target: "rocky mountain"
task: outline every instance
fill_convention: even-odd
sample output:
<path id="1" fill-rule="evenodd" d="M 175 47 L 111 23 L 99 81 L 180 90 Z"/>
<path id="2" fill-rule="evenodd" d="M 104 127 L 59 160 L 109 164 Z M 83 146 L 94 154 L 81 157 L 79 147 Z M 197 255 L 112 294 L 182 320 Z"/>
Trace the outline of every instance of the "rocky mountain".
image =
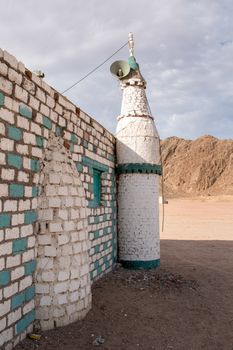
<path id="1" fill-rule="evenodd" d="M 163 167 L 164 189 L 165 196 L 212 195 L 233 195 L 233 140 L 220 140 L 212 136 L 207 135 L 194 140 L 187 140 L 176 137 L 171 137 L 161 141 L 161 151 Z"/>

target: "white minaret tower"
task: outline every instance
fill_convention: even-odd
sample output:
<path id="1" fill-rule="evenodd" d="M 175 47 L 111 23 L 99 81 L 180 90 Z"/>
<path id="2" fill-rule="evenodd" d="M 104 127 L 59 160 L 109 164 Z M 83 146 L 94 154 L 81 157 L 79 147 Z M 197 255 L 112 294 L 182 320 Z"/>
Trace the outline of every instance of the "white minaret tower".
<path id="1" fill-rule="evenodd" d="M 159 212 L 159 175 L 161 175 L 161 170 L 159 150 L 159 137 L 149 108 L 145 91 L 146 87 L 146 82 L 140 72 L 139 67 L 134 56 L 134 43 L 132 33 L 129 33 L 129 47 L 130 55 L 128 62 L 120 61 L 113 63 L 110 71 L 120 79 L 120 84 L 123 94 L 121 113 L 118 119 L 116 134 L 117 142 L 117 166 L 116 170 L 118 174 L 118 225 L 119 257 L 120 261 L 125 268 L 142 268 L 147 269 L 159 266 L 160 262 Z"/>

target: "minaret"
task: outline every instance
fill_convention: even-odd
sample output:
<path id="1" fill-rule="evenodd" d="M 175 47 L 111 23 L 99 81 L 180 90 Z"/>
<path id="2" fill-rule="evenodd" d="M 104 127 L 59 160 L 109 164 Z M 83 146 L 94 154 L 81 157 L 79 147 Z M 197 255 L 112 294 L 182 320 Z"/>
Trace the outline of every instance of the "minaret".
<path id="1" fill-rule="evenodd" d="M 118 61 L 112 65 L 111 70 L 119 78 L 121 87 L 123 94 L 121 113 L 118 119 L 116 134 L 117 144 L 117 166 L 116 170 L 118 174 L 118 225 L 119 257 L 120 261 L 125 268 L 142 268 L 147 269 L 159 266 L 160 262 L 159 212 L 159 175 L 161 175 L 161 171 L 159 149 L 159 137 L 149 108 L 145 91 L 146 87 L 146 82 L 140 72 L 139 67 L 134 56 L 134 43 L 132 33 L 129 33 L 129 49 L 130 55 L 127 63 L 122 61 Z"/>

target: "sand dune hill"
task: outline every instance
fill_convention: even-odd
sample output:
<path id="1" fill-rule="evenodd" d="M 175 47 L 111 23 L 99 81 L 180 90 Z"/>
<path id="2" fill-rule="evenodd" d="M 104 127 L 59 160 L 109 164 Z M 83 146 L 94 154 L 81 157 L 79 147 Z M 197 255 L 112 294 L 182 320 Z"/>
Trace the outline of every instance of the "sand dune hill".
<path id="1" fill-rule="evenodd" d="M 192 141 L 176 137 L 171 137 L 166 139 L 161 142 L 162 159 L 163 163 L 164 183 L 165 194 L 168 196 L 195 195 L 233 195 L 233 140 L 220 140 L 212 136 L 207 135 Z"/>

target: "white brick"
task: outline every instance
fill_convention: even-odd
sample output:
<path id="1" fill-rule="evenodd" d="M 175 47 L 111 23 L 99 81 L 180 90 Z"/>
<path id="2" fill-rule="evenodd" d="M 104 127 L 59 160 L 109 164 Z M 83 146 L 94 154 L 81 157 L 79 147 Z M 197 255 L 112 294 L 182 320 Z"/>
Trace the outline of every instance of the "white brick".
<path id="1" fill-rule="evenodd" d="M 45 246 L 44 251 L 44 255 L 47 256 L 51 256 L 55 257 L 56 255 L 56 248 L 51 246 Z"/>
<path id="2" fill-rule="evenodd" d="M 23 171 L 19 171 L 18 174 L 18 181 L 21 182 L 27 182 L 25 183 L 29 182 L 29 174 Z"/>
<path id="3" fill-rule="evenodd" d="M 4 294 L 4 296 L 6 299 L 10 297 L 18 292 L 18 282 L 17 282 L 13 284 L 12 283 L 9 287 L 5 287 L 3 292 Z"/>
<path id="4" fill-rule="evenodd" d="M 31 202 L 28 198 L 28 200 L 20 200 L 19 203 L 19 211 L 30 210 L 31 206 Z"/>
<path id="5" fill-rule="evenodd" d="M 0 322 L 0 332 L 4 329 L 6 328 L 6 317 L 5 317 L 1 319 Z"/>
<path id="6" fill-rule="evenodd" d="M 18 63 L 17 59 L 11 54 L 5 50 L 4 49 L 4 53 L 3 56 L 5 61 L 13 68 L 17 69 Z"/>
<path id="7" fill-rule="evenodd" d="M 55 207 L 59 207 L 61 206 L 61 202 L 60 198 L 49 198 L 49 207 L 52 207 L 50 208 L 54 207 L 57 208 Z"/>
<path id="8" fill-rule="evenodd" d="M 12 242 L 9 242 L 5 243 L 1 243 L 0 246 L 0 251 L 5 253 L 3 254 L 6 255 L 12 254 Z"/>
<path id="9" fill-rule="evenodd" d="M 57 296 L 57 300 L 59 305 L 62 305 L 67 303 L 67 294 L 58 294 Z"/>
<path id="10" fill-rule="evenodd" d="M 52 304 L 52 298 L 49 296 L 43 296 L 40 300 L 40 306 L 48 306 Z"/>
<path id="11" fill-rule="evenodd" d="M 70 291 L 74 291 L 79 289 L 80 285 L 80 280 L 72 280 L 70 283 Z"/>
<path id="12" fill-rule="evenodd" d="M 14 70 L 10 68 L 8 72 L 9 81 L 10 79 L 11 81 L 16 83 L 16 84 L 20 85 L 22 81 L 22 75 L 18 73 Z"/>
<path id="13" fill-rule="evenodd" d="M 29 98 L 29 106 L 38 111 L 39 109 L 40 100 L 39 102 L 37 99 L 30 95 Z"/>
<path id="14" fill-rule="evenodd" d="M 26 225 L 21 227 L 21 236 L 24 237 L 28 236 L 33 234 L 33 226 L 31 223 L 30 225 Z"/>
<path id="15" fill-rule="evenodd" d="M 56 283 L 54 286 L 54 290 L 55 294 L 57 294 L 65 292 L 68 290 L 68 283 L 66 282 L 59 282 L 61 283 Z"/>
<path id="16" fill-rule="evenodd" d="M 17 85 L 15 85 L 15 97 L 21 101 L 22 101 L 26 103 L 27 103 L 28 97 L 28 92 L 22 88 Z"/>
<path id="17" fill-rule="evenodd" d="M 26 276 L 26 277 L 22 279 L 19 283 L 19 291 L 21 291 L 32 285 L 32 276 Z"/>
<path id="18" fill-rule="evenodd" d="M 6 131 L 5 125 L 2 123 L 0 123 L 0 133 L 1 135 L 5 135 Z"/>
<path id="19" fill-rule="evenodd" d="M 61 245 L 67 244 L 69 241 L 69 237 L 65 234 L 61 235 L 58 235 L 57 239 L 58 237 L 58 243 L 59 247 Z"/>
<path id="20" fill-rule="evenodd" d="M 41 283 L 42 284 L 37 283 L 36 286 L 36 293 L 39 294 L 48 294 L 49 292 L 50 286 L 49 284 L 45 284 Z"/>
<path id="21" fill-rule="evenodd" d="M 26 145 L 17 144 L 16 147 L 17 152 L 24 155 L 28 155 L 29 151 L 28 146 Z"/>
<path id="22" fill-rule="evenodd" d="M 3 180 L 13 180 L 15 175 L 15 170 L 13 169 L 9 169 L 3 168 L 1 174 Z"/>
<path id="23" fill-rule="evenodd" d="M 65 231 L 71 231 L 75 229 L 76 227 L 75 222 L 73 221 L 67 221 L 65 222 L 64 222 L 63 226 Z"/>
<path id="24" fill-rule="evenodd" d="M 58 212 L 58 217 L 62 219 L 63 220 L 67 220 L 68 216 L 68 211 L 65 209 L 60 209 Z"/>
<path id="25" fill-rule="evenodd" d="M 22 261 L 23 263 L 31 260 L 35 258 L 35 250 L 33 249 L 31 249 L 27 251 L 22 254 Z"/>
<path id="26" fill-rule="evenodd" d="M 50 223 L 49 226 L 49 231 L 52 232 L 59 232 L 63 231 L 63 229 L 61 223 Z"/>
<path id="27" fill-rule="evenodd" d="M 8 326 L 12 325 L 14 323 L 19 320 L 22 316 L 22 313 L 21 308 L 17 309 L 16 311 L 12 312 L 7 316 L 8 322 Z"/>
<path id="28" fill-rule="evenodd" d="M 36 243 L 36 237 L 34 236 L 32 236 L 28 238 L 28 248 L 30 248 L 35 247 Z"/>
<path id="29" fill-rule="evenodd" d="M 69 271 L 59 271 L 58 274 L 58 281 L 64 281 L 69 279 L 69 275 L 70 275 Z"/>
<path id="30" fill-rule="evenodd" d="M 1 138 L 0 142 L 0 146 L 1 150 L 9 151 L 13 151 L 14 147 L 14 141 L 6 138 Z"/>
<path id="31" fill-rule="evenodd" d="M 0 74 L 6 77 L 7 76 L 8 68 L 6 64 L 5 63 L 1 63 L 0 61 Z"/>
<path id="32" fill-rule="evenodd" d="M 32 156 L 39 158 L 42 158 L 43 153 L 42 149 L 41 149 L 37 147 L 32 147 L 31 153 L 32 151 Z"/>
<path id="33" fill-rule="evenodd" d="M 24 141 L 26 144 L 30 144 L 35 145 L 36 143 L 36 139 L 34 134 L 26 132 L 24 132 L 23 137 Z"/>
<path id="34" fill-rule="evenodd" d="M 35 302 L 36 301 L 32 300 L 26 304 L 23 308 L 23 315 L 24 315 L 29 312 L 35 308 Z"/>
<path id="35" fill-rule="evenodd" d="M 0 152 L 0 163 L 1 165 L 4 164 L 2 165 L 6 164 L 6 157 L 4 153 Z"/>
<path id="36" fill-rule="evenodd" d="M 24 223 L 24 214 L 13 214 L 12 217 L 12 225 L 14 226 L 19 225 Z"/>
<path id="37" fill-rule="evenodd" d="M 0 313 L 0 317 L 1 317 L 7 314 L 10 310 L 10 300 L 6 301 L 1 303 Z"/>
<path id="38" fill-rule="evenodd" d="M 51 282 L 55 280 L 55 276 L 53 271 L 43 271 L 42 274 L 42 281 L 47 282 Z"/>
<path id="39" fill-rule="evenodd" d="M 19 116 L 17 116 L 17 126 L 27 130 L 29 130 L 29 122 L 26 118 Z"/>
<path id="40" fill-rule="evenodd" d="M 1 197 L 5 197 L 8 196 L 8 185 L 6 184 L 0 184 L 0 195 Z"/>
<path id="41" fill-rule="evenodd" d="M 16 211 L 17 209 L 17 201 L 15 200 L 6 200 L 4 203 L 4 211 Z"/>
<path id="42" fill-rule="evenodd" d="M 9 328 L 7 329 L 1 333 L 0 342 L 0 347 L 5 343 L 9 341 L 13 338 L 13 328 Z"/>
<path id="43" fill-rule="evenodd" d="M 23 276 L 24 276 L 24 267 L 22 266 L 18 266 L 20 267 L 17 267 L 11 271 L 11 279 L 14 280 L 15 280 Z"/>
<path id="44" fill-rule="evenodd" d="M 4 268 L 5 270 L 5 258 L 0 258 L 0 270 L 1 272 Z"/>
<path id="45" fill-rule="evenodd" d="M 15 255 L 17 256 L 11 256 L 7 257 L 6 266 L 8 268 L 14 267 L 20 265 L 20 255 Z"/>
<path id="46" fill-rule="evenodd" d="M 43 210 L 39 210 L 38 213 L 38 220 L 41 221 L 51 221 L 53 218 L 53 210 L 51 209 L 45 209 Z"/>
<path id="47" fill-rule="evenodd" d="M 10 95 L 12 94 L 13 86 L 11 82 L 7 80 L 2 77 L 0 77 L 0 89 L 4 92 Z"/>
<path id="48" fill-rule="evenodd" d="M 53 258 L 38 258 L 37 261 L 37 268 L 40 269 L 44 270 L 48 270 L 52 269 L 54 265 L 53 262 Z"/>
<path id="49" fill-rule="evenodd" d="M 39 235 L 37 236 L 38 244 L 41 245 L 50 245 L 52 243 L 52 239 L 51 234 L 47 235 L 43 234 L 45 235 Z"/>

